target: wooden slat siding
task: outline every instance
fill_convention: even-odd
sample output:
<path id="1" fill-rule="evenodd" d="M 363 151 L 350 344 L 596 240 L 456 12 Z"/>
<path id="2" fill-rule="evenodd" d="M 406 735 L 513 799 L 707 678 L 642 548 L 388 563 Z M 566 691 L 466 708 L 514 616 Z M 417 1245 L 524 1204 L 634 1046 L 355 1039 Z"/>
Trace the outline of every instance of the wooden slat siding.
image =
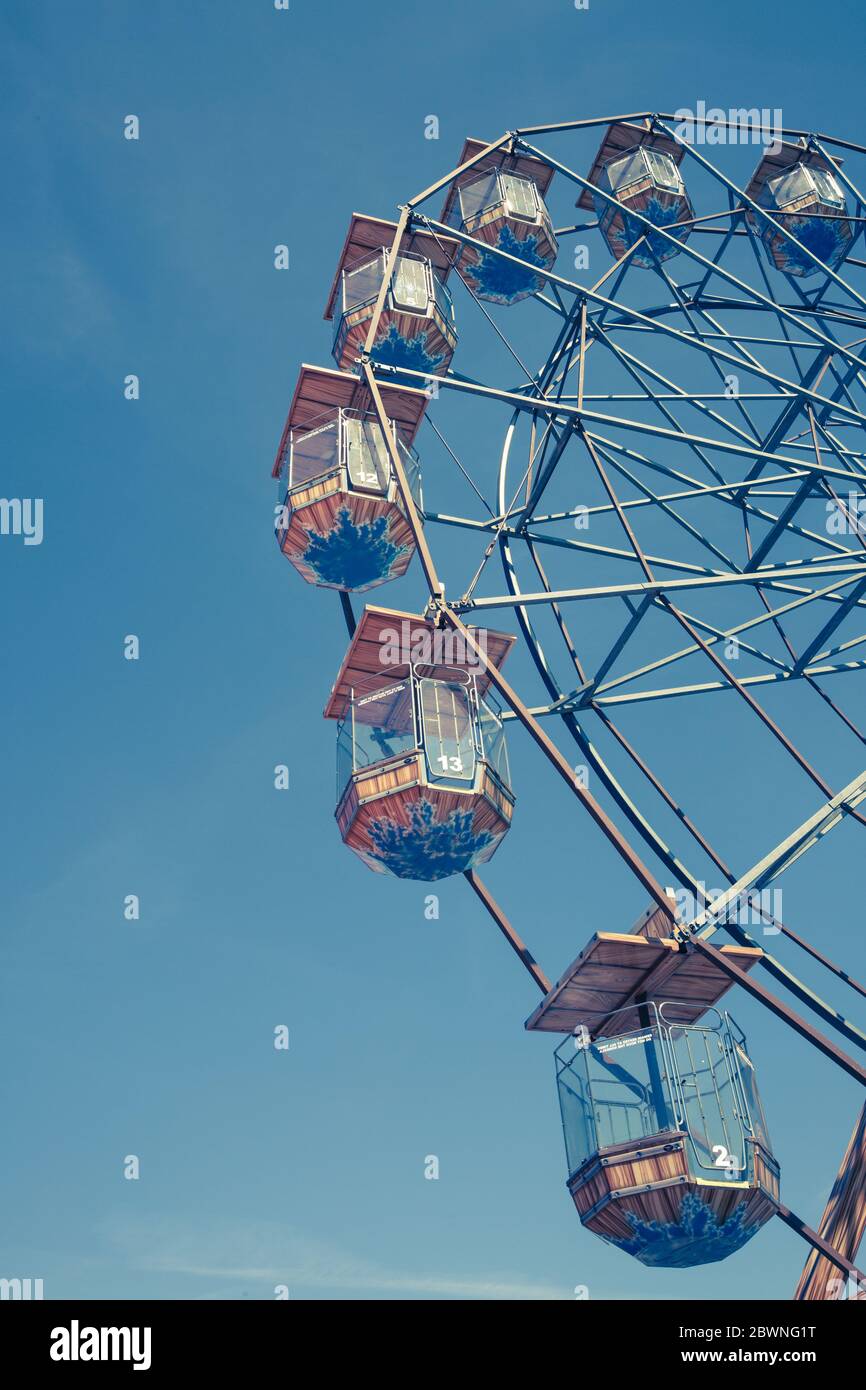
<path id="1" fill-rule="evenodd" d="M 335 814 L 342 833 L 349 831 L 362 804 L 374 802 L 391 795 L 402 787 L 417 785 L 423 776 L 420 757 L 414 756 L 406 759 L 399 765 L 369 773 L 357 773 L 350 781 L 340 800 Z"/>
<path id="2" fill-rule="evenodd" d="M 669 1131 L 656 1136 L 621 1142 L 588 1159 L 567 1184 L 583 1224 L 598 1234 L 617 1239 L 629 1238 L 633 1233 L 625 1213 L 631 1212 L 644 1221 L 679 1222 L 685 1192 L 693 1192 L 712 1209 L 719 1224 L 729 1220 L 739 1206 L 746 1205 L 748 1224 L 763 1225 L 775 1213 L 775 1201 L 754 1182 L 734 1183 L 726 1179 L 695 1178 L 689 1171 L 684 1135 L 678 1131 Z M 774 1176 L 766 1166 L 766 1176 L 771 1182 Z M 756 1154 L 763 1156 L 763 1150 L 756 1144 Z"/>
<path id="3" fill-rule="evenodd" d="M 747 1209 L 746 1218 L 749 1224 L 753 1224 L 758 1227 L 762 1226 L 775 1216 L 777 1211 L 777 1202 L 758 1189 L 753 1189 L 747 1201 Z"/>
<path id="4" fill-rule="evenodd" d="M 620 197 L 620 201 L 629 209 L 644 213 L 650 203 L 657 203 L 666 208 L 680 205 L 683 195 L 669 190 L 663 190 L 654 185 L 650 178 L 645 182 L 641 181 L 637 186 L 629 189 L 624 195 Z"/>
<path id="5" fill-rule="evenodd" d="M 508 215 L 500 210 L 490 209 L 476 217 L 469 219 L 465 228 L 467 234 L 492 246 L 496 246 L 503 227 L 507 226 L 517 241 L 523 241 L 531 236 L 539 238 L 539 243 L 536 249 L 538 254 L 542 254 L 542 243 L 551 256 L 555 256 L 555 249 L 546 230 L 544 222 L 539 215 L 534 223 Z M 464 251 L 476 255 L 473 248 L 464 246 Z"/>
<path id="6" fill-rule="evenodd" d="M 313 485 L 291 500 L 293 508 L 288 527 L 282 532 L 281 549 L 308 582 L 322 586 L 322 581 L 303 559 L 309 545 L 311 531 L 326 536 L 337 524 L 338 513 L 343 509 L 348 510 L 355 524 L 364 525 L 384 516 L 389 518 L 388 536 L 393 544 L 404 547 L 404 552 L 395 559 L 388 579 L 401 577 L 409 567 L 415 550 L 413 533 L 396 501 L 343 490 L 338 477 L 325 483 Z M 340 587 L 335 584 L 321 587 Z"/>
<path id="7" fill-rule="evenodd" d="M 624 153 L 639 144 L 659 150 L 670 155 L 679 166 L 685 154 L 685 148 L 664 134 L 650 132 L 646 126 L 627 122 L 614 122 L 605 134 L 587 178 L 590 183 L 598 185 L 604 166 L 618 154 Z M 582 189 L 576 205 L 591 211 L 594 206 L 590 189 Z"/>
<path id="8" fill-rule="evenodd" d="M 620 1239 L 633 1237 L 634 1231 L 627 1219 L 627 1213 L 631 1212 L 642 1221 L 668 1224 L 680 1222 L 682 1198 L 689 1189 L 687 1178 L 680 1175 L 660 1180 L 658 1184 L 650 1189 L 639 1193 L 629 1192 L 612 1192 L 603 1206 L 585 1222 L 589 1229 L 598 1230 L 605 1234 L 611 1234 Z"/>
<path id="9" fill-rule="evenodd" d="M 358 800 L 354 783 L 350 781 L 339 802 L 335 813 L 335 817 L 341 836 L 345 841 L 357 810 Z"/>
<path id="10" fill-rule="evenodd" d="M 477 179 L 481 173 L 500 168 L 533 179 L 543 198 L 555 173 L 552 167 L 533 157 L 525 155 L 512 155 L 498 149 L 453 181 L 449 189 L 439 221 L 447 222 L 459 188 L 462 184 Z M 467 138 L 456 168 L 466 162 L 486 146 L 487 142 Z"/>
<path id="11" fill-rule="evenodd" d="M 660 907 L 652 905 L 644 911 L 631 929 L 630 934 L 653 938 L 670 939 L 672 923 L 676 920 L 676 894 L 671 890 L 667 890 L 671 903 L 670 915 L 666 914 Z"/>
<path id="12" fill-rule="evenodd" d="M 772 1157 L 767 1155 L 762 1146 L 753 1140 L 746 1140 L 753 1146 L 754 1152 L 753 1169 L 755 1181 L 774 1201 L 778 1202 L 779 1196 L 779 1166 Z"/>
<path id="13" fill-rule="evenodd" d="M 340 471 L 336 471 L 330 476 L 310 482 L 305 488 L 293 490 L 288 497 L 289 505 L 293 511 L 297 511 L 341 490 L 341 476 Z"/>
<path id="14" fill-rule="evenodd" d="M 634 1233 L 625 1213 L 631 1212 L 644 1222 L 678 1223 L 681 1219 L 682 1203 L 687 1192 L 695 1193 L 713 1212 L 720 1225 L 729 1220 L 741 1206 L 745 1208 L 745 1222 L 758 1229 L 775 1214 L 776 1206 L 755 1189 L 747 1186 L 724 1188 L 714 1184 L 697 1186 L 692 1180 L 680 1175 L 660 1181 L 648 1189 L 613 1191 L 594 1208 L 588 1208 L 581 1216 L 582 1223 L 596 1233 L 617 1239 L 629 1239 Z"/>
<path id="15" fill-rule="evenodd" d="M 485 828 L 497 834 L 504 833 L 510 822 L 495 814 L 484 799 L 472 792 L 458 792 L 428 785 L 424 780 L 423 770 L 419 770 L 416 780 L 407 775 L 393 780 L 390 785 L 375 789 L 369 780 L 359 790 L 359 820 L 370 807 L 366 820 L 385 818 L 399 825 L 407 826 L 411 824 L 413 806 L 423 797 L 433 804 L 440 819 L 444 819 L 454 811 L 473 811 L 473 830 Z M 487 824 L 479 826 L 477 820 L 479 810 L 485 817 Z M 387 796 L 387 808 L 378 803 Z"/>
<path id="16" fill-rule="evenodd" d="M 592 1036 L 602 1036 L 610 1013 L 634 1005 L 628 1013 L 620 1013 L 616 1021 L 617 1032 L 630 1032 L 642 1026 L 634 996 L 639 992 L 652 999 L 672 1001 L 678 1006 L 666 1011 L 672 1020 L 685 1023 L 696 1021 L 729 990 L 731 981 L 718 968 L 706 969 L 712 962 L 679 951 L 674 940 L 598 932 L 524 1025 L 529 1030 L 571 1032 L 577 1024 L 584 1023 Z M 752 968 L 763 953 L 757 948 L 725 946 L 721 949 L 746 971 Z"/>
<path id="17" fill-rule="evenodd" d="M 667 207 L 682 205 L 677 221 L 686 220 L 691 216 L 690 207 L 684 202 L 683 193 L 677 194 L 658 189 L 650 183 L 644 191 L 622 196 L 621 201 L 627 209 L 646 215 L 647 209 L 651 200 Z M 608 240 L 618 238 L 627 243 L 615 253 L 622 255 L 635 238 L 626 228 L 625 217 L 621 209 L 614 209 L 612 204 L 608 204 L 600 215 L 600 221 L 602 232 Z M 666 244 L 661 253 L 662 259 L 673 252 L 673 248 Z M 665 225 L 664 231 L 673 234 L 675 223 Z"/>
<path id="18" fill-rule="evenodd" d="M 538 238 L 534 253 L 543 259 L 544 267 L 531 267 L 543 279 L 543 269 L 553 267 L 559 249 L 549 235 L 544 223 L 540 218 L 534 224 L 500 213 L 494 214 L 490 212 L 469 220 L 465 229 L 468 234 L 492 247 L 497 246 L 501 229 L 507 225 L 518 242 L 524 242 L 530 235 Z M 459 265 L 461 272 L 472 278 L 473 268 L 480 262 L 481 254 L 476 248 L 463 244 Z M 513 253 L 519 256 L 521 252 L 519 248 Z"/>
<path id="19" fill-rule="evenodd" d="M 483 797 L 487 799 L 496 813 L 510 823 L 516 799 L 512 792 L 501 783 L 490 771 L 486 763 L 481 762 L 479 766 L 479 770 L 476 782 L 477 789 Z"/>
<path id="20" fill-rule="evenodd" d="M 346 710 L 351 689 L 359 696 L 372 693 L 387 682 L 387 674 L 380 665 L 379 658 L 383 630 L 392 629 L 400 634 L 402 621 L 408 622 L 412 633 L 423 628 L 433 633 L 435 625 L 421 615 L 367 605 L 361 615 L 324 712 L 326 718 L 341 718 Z M 512 635 L 489 629 L 485 629 L 488 660 L 497 668 L 501 668 L 515 640 Z M 489 678 L 484 667 L 476 670 L 476 688 L 482 696 L 489 687 Z M 470 632 L 476 633 L 481 630 L 470 627 Z"/>
<path id="21" fill-rule="evenodd" d="M 428 332 L 427 353 L 432 356 L 442 352 L 453 351 L 454 335 L 449 330 L 445 320 L 438 308 L 431 304 L 429 313 L 415 313 L 394 308 L 390 313 L 390 319 L 400 337 L 410 340 L 422 332 Z"/>
<path id="22" fill-rule="evenodd" d="M 374 847 L 368 832 L 370 820 L 379 819 L 386 813 L 388 819 L 400 820 L 405 793 L 418 786 L 422 774 L 419 759 L 412 759 L 403 766 L 394 770 L 387 776 L 354 778 L 354 795 L 352 799 L 352 816 L 341 829 L 345 843 L 354 849 L 362 849 L 368 852 Z M 387 813 L 383 807 L 383 801 L 387 801 Z"/>
<path id="23" fill-rule="evenodd" d="M 359 801 L 361 802 L 398 792 L 406 787 L 418 784 L 423 778 L 423 762 L 421 757 L 417 756 L 400 765 L 384 769 L 356 773 L 354 779 Z"/>
<path id="24" fill-rule="evenodd" d="M 604 1148 L 587 1160 L 570 1179 L 568 1185 L 580 1210 L 587 1210 L 612 1190 L 634 1187 L 638 1182 L 664 1179 L 687 1174 L 687 1168 L 683 1135 L 677 1131 L 669 1131 L 658 1135 L 629 1140 Z M 654 1177 L 641 1179 L 635 1176 L 638 1164 L 650 1164 L 651 1168 L 641 1170 L 653 1172 Z"/>
<path id="25" fill-rule="evenodd" d="M 865 1104 L 846 1150 L 818 1229 L 818 1234 L 851 1263 L 855 1262 L 866 1227 L 866 1106 Z M 842 1290 L 839 1282 L 843 1277 L 839 1269 L 813 1249 L 808 1257 L 794 1296 L 797 1300 L 826 1301 Z"/>
<path id="26" fill-rule="evenodd" d="M 371 855 L 376 848 L 368 830 L 371 822 L 384 819 L 404 828 L 412 824 L 412 808 L 422 797 L 433 803 L 438 819 L 445 819 L 453 810 L 472 811 L 472 832 L 488 831 L 492 837 L 491 843 L 479 856 L 478 862 L 486 862 L 493 854 L 510 824 L 510 818 L 499 813 L 483 795 L 473 790 L 461 791 L 427 784 L 423 757 L 419 755 L 398 766 L 371 773 L 356 773 L 350 791 L 345 793 L 337 808 L 336 817 L 344 843 L 362 855 Z"/>
<path id="27" fill-rule="evenodd" d="M 748 1183 L 731 1183 L 724 1186 L 705 1180 L 697 1190 L 697 1194 L 713 1212 L 719 1224 L 723 1224 L 733 1216 L 737 1208 L 744 1204 L 748 1205 L 755 1188 Z"/>
<path id="28" fill-rule="evenodd" d="M 787 268 L 787 262 L 791 252 L 790 244 L 778 233 L 774 233 L 769 245 L 769 249 L 774 265 L 784 273 Z M 777 211 L 773 212 L 774 217 L 794 236 L 797 232 L 797 224 L 787 220 L 792 213 L 792 209 L 786 208 L 783 214 Z M 810 212 L 823 212 L 827 206 L 813 200 L 811 206 L 808 211 L 800 211 L 799 216 L 808 216 Z M 840 232 L 851 236 L 851 227 L 847 219 L 840 219 L 844 224 L 844 228 L 840 226 Z"/>

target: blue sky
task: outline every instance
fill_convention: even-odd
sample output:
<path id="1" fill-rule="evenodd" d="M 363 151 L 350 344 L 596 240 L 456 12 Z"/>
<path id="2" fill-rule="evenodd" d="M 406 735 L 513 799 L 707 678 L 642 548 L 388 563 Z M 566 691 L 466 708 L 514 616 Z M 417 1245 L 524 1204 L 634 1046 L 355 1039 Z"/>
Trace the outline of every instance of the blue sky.
<path id="1" fill-rule="evenodd" d="M 4 903 L 2 949 L 4 1191 L 0 1275 L 44 1278 L 46 1297 L 269 1298 L 281 1283 L 296 1297 L 568 1297 L 581 1284 L 596 1298 L 789 1297 L 806 1249 L 777 1221 L 721 1267 L 653 1273 L 583 1231 L 567 1197 L 550 1040 L 522 1031 L 538 995 L 461 879 L 440 884 L 440 920 L 424 919 L 425 885 L 374 877 L 341 846 L 333 821 L 334 729 L 320 714 L 347 640 L 336 597 L 302 585 L 273 545 L 270 468 L 300 361 L 331 365 L 323 306 L 351 211 L 384 215 L 455 165 L 464 138 L 550 120 L 693 104 L 782 107 L 788 124 L 862 139 L 862 17 L 843 2 L 786 6 L 783 48 L 777 11 L 734 0 L 723 9 L 596 0 L 582 13 L 565 0 L 357 6 L 294 0 L 285 14 L 266 1 L 4 6 L 6 176 L 3 495 L 45 498 L 44 544 L 0 538 L 4 612 Z M 519 731 L 510 740 L 518 814 L 485 878 L 550 976 L 556 979 L 594 930 L 625 929 L 647 904 L 612 852 Z M 734 865 L 748 865 L 818 804 L 818 794 L 727 695 L 710 711 L 661 704 L 622 723 Z M 856 1086 L 747 999 L 732 994 L 730 1008 L 749 1036 L 790 1207 L 816 1222 L 860 1104 Z M 785 880 L 786 920 L 862 976 L 861 847 L 847 824 Z M 862 747 L 801 690 L 766 703 L 837 788 L 862 767 Z M 452 423 L 461 451 L 490 490 L 505 421 L 498 413 L 458 409 Z M 455 367 L 509 381 L 476 327 L 466 326 Z M 437 533 L 437 554 L 452 591 L 462 588 L 478 554 Z M 439 503 L 470 510 L 440 451 L 429 480 Z M 381 600 L 411 610 L 423 601 L 416 564 Z M 524 654 L 515 655 L 511 677 L 532 702 L 543 695 Z M 834 687 L 854 718 L 863 707 L 862 675 Z M 773 949 L 823 992 L 829 980 L 773 942 Z M 659 815 L 666 834 L 713 881 L 678 829 Z M 591 647 L 606 635 L 587 612 L 579 632 Z M 291 791 L 273 790 L 274 764 L 290 766 Z M 275 244 L 290 245 L 291 270 L 274 271 Z M 140 636 L 141 660 L 122 659 L 127 633 Z M 140 116 L 141 139 L 122 139 L 126 114 Z M 123 399 L 126 374 L 140 376 L 141 400 Z M 124 920 L 126 895 L 140 895 L 141 920 Z M 273 1029 L 289 1026 L 290 1051 L 273 1050 Z M 140 1157 L 140 1180 L 123 1179 L 125 1155 Z M 439 1156 L 440 1181 L 424 1180 L 424 1157 Z M 423 138 L 428 114 L 439 115 L 440 140 Z M 571 196 L 563 185 L 556 217 L 567 220 Z"/>

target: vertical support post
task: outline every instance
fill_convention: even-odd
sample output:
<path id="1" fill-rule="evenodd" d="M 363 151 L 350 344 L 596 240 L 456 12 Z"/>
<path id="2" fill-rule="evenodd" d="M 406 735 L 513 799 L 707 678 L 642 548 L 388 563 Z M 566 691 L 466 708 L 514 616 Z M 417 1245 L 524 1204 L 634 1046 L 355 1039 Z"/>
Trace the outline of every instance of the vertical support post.
<path id="1" fill-rule="evenodd" d="M 379 290 L 364 347 L 364 353 L 368 356 L 372 351 L 381 316 L 390 287 L 402 241 L 410 216 L 409 209 L 405 207 L 401 209 L 393 242 L 387 256 L 384 275 Z"/>
<path id="2" fill-rule="evenodd" d="M 651 1090 L 657 1118 L 663 1129 L 668 1127 L 670 1120 L 655 1048 L 655 1037 L 650 1043 L 646 1056 Z M 641 1027 L 652 1029 L 652 1023 L 646 993 L 637 994 L 635 1002 L 638 1006 L 638 1016 Z"/>
<path id="3" fill-rule="evenodd" d="M 864 1106 L 844 1156 L 818 1230 L 819 1235 L 849 1261 L 855 1260 L 866 1228 L 866 1106 Z M 795 1300 L 834 1301 L 840 1297 L 842 1281 L 837 1268 L 814 1248 L 807 1260 L 794 1296 Z"/>
<path id="4" fill-rule="evenodd" d="M 419 558 L 431 598 L 439 596 L 442 592 L 442 588 L 403 465 L 399 450 L 393 435 L 378 385 L 369 361 L 364 361 L 363 373 L 386 445 L 397 482 L 407 520 L 412 530 Z"/>

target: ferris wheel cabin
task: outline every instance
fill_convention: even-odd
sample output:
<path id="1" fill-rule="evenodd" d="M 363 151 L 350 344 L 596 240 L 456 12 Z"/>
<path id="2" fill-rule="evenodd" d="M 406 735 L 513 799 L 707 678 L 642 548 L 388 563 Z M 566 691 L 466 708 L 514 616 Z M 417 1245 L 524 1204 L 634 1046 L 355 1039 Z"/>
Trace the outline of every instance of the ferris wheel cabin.
<path id="1" fill-rule="evenodd" d="M 682 242 L 688 238 L 694 213 L 679 167 L 684 155 L 683 147 L 665 135 L 628 122 L 616 122 L 609 127 L 588 176 L 592 188 L 584 188 L 577 202 L 578 207 L 595 212 L 599 220 L 599 228 L 614 258 L 620 260 L 648 229 L 632 214 L 636 213 Z M 678 253 L 677 244 L 650 232 L 646 242 L 630 259 L 633 264 L 647 268 Z"/>
<path id="2" fill-rule="evenodd" d="M 449 238 L 409 231 L 404 234 L 394 269 L 389 281 L 371 355 L 375 362 L 431 375 L 446 371 L 458 341 L 451 298 L 446 282 L 460 246 Z M 363 350 L 388 266 L 389 255 L 398 224 L 354 213 L 324 314 L 334 325 L 333 355 L 339 368 L 352 369 Z"/>
<path id="3" fill-rule="evenodd" d="M 279 547 L 305 581 L 323 587 L 354 591 L 365 591 L 405 573 L 416 547 L 405 511 L 386 440 L 365 384 L 354 375 L 304 365 L 301 369 L 272 472 L 281 491 L 275 530 Z M 421 506 L 421 465 L 412 445 L 429 398 L 422 390 L 383 384 L 380 388 L 392 438 L 400 455 L 413 498 Z"/>
<path id="4" fill-rule="evenodd" d="M 464 650 L 460 635 L 415 615 L 367 606 L 360 619 L 325 710 L 325 718 L 338 719 L 336 820 L 344 842 L 370 869 L 397 877 L 433 881 L 460 873 L 490 859 L 510 825 L 514 805 L 502 719 L 490 693 L 487 667 Z M 489 663 L 499 668 L 515 638 L 492 630 L 471 629 L 474 638 L 482 643 Z"/>
<path id="5" fill-rule="evenodd" d="M 742 1247 L 776 1212 L 779 1200 L 779 1169 L 772 1152 L 745 1037 L 729 1015 L 713 1008 L 730 987 L 730 978 L 711 959 L 681 950 L 676 940 L 655 934 L 670 927 L 660 913 L 646 914 L 633 934 L 597 933 L 526 1023 L 527 1029 L 569 1034 L 555 1051 L 557 1084 L 568 1166 L 568 1189 L 584 1227 L 652 1267 L 685 1267 L 719 1261 Z M 759 949 L 727 945 L 721 949 L 743 969 L 750 971 L 762 954 Z"/>
<path id="6" fill-rule="evenodd" d="M 747 197 L 772 214 L 773 223 L 748 208 L 746 215 L 748 225 L 758 236 L 772 265 L 787 274 L 804 278 L 820 273 L 823 268 L 801 252 L 801 245 L 832 270 L 837 270 L 850 252 L 855 236 L 849 216 L 843 187 L 838 177 L 837 168 L 841 161 L 830 162 L 822 154 L 801 144 L 783 144 L 777 153 L 767 153 L 759 164 L 746 191 Z"/>
<path id="7" fill-rule="evenodd" d="M 443 208 L 442 221 L 483 245 L 461 244 L 458 271 L 477 298 L 508 306 L 541 291 L 546 283 L 544 272 L 554 265 L 559 248 L 544 200 L 554 171 L 542 161 L 496 150 L 454 180 Z M 484 142 L 468 139 L 459 158 L 462 165 L 485 148 Z"/>

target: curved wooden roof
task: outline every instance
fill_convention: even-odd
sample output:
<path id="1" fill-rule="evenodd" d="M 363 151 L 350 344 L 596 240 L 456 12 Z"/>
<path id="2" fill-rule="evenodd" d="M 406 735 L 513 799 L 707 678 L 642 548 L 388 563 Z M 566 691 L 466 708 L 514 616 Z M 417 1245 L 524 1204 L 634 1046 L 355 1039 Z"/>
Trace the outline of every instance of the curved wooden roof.
<path id="1" fill-rule="evenodd" d="M 585 948 L 524 1024 L 527 1030 L 569 1033 L 583 1023 L 592 1037 L 604 1034 L 615 1011 L 626 1010 L 615 1018 L 615 1032 L 624 1033 L 641 1027 L 637 997 L 672 1002 L 666 1013 L 667 1020 L 686 1024 L 695 1022 L 727 992 L 732 983 L 731 978 L 702 953 L 682 951 L 674 939 L 605 932 L 595 934 Z M 749 971 L 763 955 L 761 949 L 727 944 L 721 948 L 742 970 Z"/>
<path id="2" fill-rule="evenodd" d="M 354 374 L 303 364 L 300 370 L 286 422 L 284 426 L 272 472 L 273 477 L 278 477 L 291 429 L 312 428 L 328 410 L 341 408 L 369 412 L 373 409 L 370 393 L 365 381 Z M 395 423 L 402 439 L 411 445 L 420 426 L 429 398 L 424 391 L 416 388 L 392 385 L 384 381 L 378 383 L 386 413 Z"/>
<path id="3" fill-rule="evenodd" d="M 380 653 L 391 631 L 401 636 L 405 633 L 408 646 L 423 631 L 431 635 L 438 632 L 447 637 L 454 629 L 437 628 L 433 622 L 421 615 L 367 605 L 363 612 L 339 671 L 324 712 L 325 718 L 338 719 L 344 717 L 353 691 L 357 697 L 369 694 L 386 684 L 394 667 L 383 666 Z M 512 635 L 492 630 L 469 627 L 474 637 L 484 634 L 488 661 L 497 668 L 501 667 L 516 639 Z M 477 692 L 482 695 L 489 687 L 490 681 L 485 667 L 475 668 Z"/>

